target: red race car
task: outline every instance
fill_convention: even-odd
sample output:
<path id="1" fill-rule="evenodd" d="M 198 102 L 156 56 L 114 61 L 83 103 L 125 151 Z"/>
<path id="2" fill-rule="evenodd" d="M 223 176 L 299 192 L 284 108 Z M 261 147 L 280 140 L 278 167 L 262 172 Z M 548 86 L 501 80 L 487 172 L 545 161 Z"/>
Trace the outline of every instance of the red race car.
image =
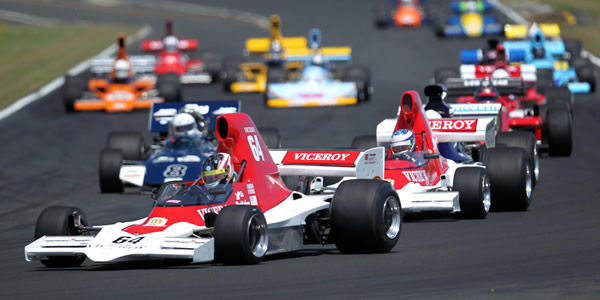
<path id="1" fill-rule="evenodd" d="M 183 84 L 194 84 L 192 83 L 207 84 L 218 81 L 222 68 L 222 59 L 220 55 L 216 53 L 208 51 L 203 53 L 201 59 L 194 59 L 187 53 L 197 50 L 198 46 L 198 40 L 194 39 L 178 39 L 173 33 L 172 24 L 172 20 L 166 20 L 166 36 L 161 40 L 148 40 L 142 41 L 141 47 L 145 51 L 157 53 L 157 61 L 155 67 L 155 73 L 159 76 L 170 76 L 177 79 Z"/>

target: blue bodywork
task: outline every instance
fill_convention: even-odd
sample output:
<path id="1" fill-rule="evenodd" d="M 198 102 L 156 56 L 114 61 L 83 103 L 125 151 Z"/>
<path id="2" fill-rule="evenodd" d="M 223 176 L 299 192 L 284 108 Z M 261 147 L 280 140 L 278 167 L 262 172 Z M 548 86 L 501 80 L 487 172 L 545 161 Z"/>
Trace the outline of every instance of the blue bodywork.
<path id="1" fill-rule="evenodd" d="M 503 25 L 498 22 L 494 16 L 483 14 L 490 12 L 493 7 L 486 1 L 478 0 L 476 1 L 456 1 L 451 3 L 451 8 L 453 13 L 448 19 L 443 28 L 443 35 L 447 37 L 477 37 L 485 35 L 503 35 Z M 463 21 L 471 21 L 470 24 L 463 23 Z M 465 16 L 465 20 L 460 20 Z"/>
<path id="2" fill-rule="evenodd" d="M 588 93 L 592 90 L 590 84 L 586 82 L 580 82 L 577 76 L 576 70 L 564 59 L 566 50 L 564 43 L 560 40 L 547 40 L 542 31 L 538 28 L 531 35 L 529 40 L 511 41 L 507 41 L 503 43 L 507 51 L 514 51 L 518 49 L 524 51 L 525 55 L 522 62 L 535 65 L 539 69 L 553 69 L 554 86 L 567 86 L 572 93 Z"/>

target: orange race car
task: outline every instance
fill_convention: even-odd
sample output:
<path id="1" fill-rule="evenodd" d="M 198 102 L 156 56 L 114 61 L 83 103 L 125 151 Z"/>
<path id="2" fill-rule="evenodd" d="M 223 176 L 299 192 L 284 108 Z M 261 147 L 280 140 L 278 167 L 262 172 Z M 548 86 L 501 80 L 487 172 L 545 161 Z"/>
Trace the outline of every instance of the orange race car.
<path id="1" fill-rule="evenodd" d="M 394 8 L 382 8 L 377 10 L 376 21 L 376 26 L 379 28 L 385 28 L 390 26 L 403 27 L 419 27 L 423 23 L 424 15 L 418 0 L 397 0 Z"/>
<path id="2" fill-rule="evenodd" d="M 147 73 L 154 71 L 155 60 L 154 56 L 128 56 L 126 52 L 125 35 L 118 35 L 118 52 L 115 58 L 100 58 L 92 60 L 90 71 L 74 76 L 66 75 L 63 89 L 64 103 L 66 111 L 104 110 L 110 112 L 130 111 L 140 108 L 151 108 L 153 103 L 164 102 L 181 101 L 181 90 L 178 76 L 171 74 L 156 77 Z"/>

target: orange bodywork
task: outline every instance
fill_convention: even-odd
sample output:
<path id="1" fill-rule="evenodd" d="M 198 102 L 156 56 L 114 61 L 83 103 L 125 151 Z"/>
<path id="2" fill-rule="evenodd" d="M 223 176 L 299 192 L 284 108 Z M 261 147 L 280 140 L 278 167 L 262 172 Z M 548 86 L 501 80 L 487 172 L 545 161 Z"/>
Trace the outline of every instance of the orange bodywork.
<path id="1" fill-rule="evenodd" d="M 394 24 L 399 27 L 417 27 L 421 26 L 423 16 L 417 5 L 410 5 L 400 4 L 397 8 L 394 14 L 393 13 Z"/>
<path id="2" fill-rule="evenodd" d="M 74 108 L 76 111 L 95 110 L 103 110 L 110 112 L 130 111 L 141 108 L 151 108 L 154 103 L 163 102 L 163 98 L 147 98 L 145 94 L 154 88 L 154 82 L 150 80 L 137 80 L 130 83 L 112 83 L 104 79 L 91 79 L 88 83 L 89 90 L 99 99 L 88 100 L 84 99 L 75 101 Z"/>

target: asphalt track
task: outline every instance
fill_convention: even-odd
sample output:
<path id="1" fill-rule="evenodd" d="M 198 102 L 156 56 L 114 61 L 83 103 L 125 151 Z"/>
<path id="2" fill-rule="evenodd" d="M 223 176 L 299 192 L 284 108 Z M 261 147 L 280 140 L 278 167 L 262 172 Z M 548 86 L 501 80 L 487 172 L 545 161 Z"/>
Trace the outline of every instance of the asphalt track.
<path id="1" fill-rule="evenodd" d="M 600 299 L 600 178 L 598 174 L 600 141 L 600 101 L 597 96 L 577 96 L 575 109 L 574 150 L 570 158 L 544 158 L 541 162 L 541 177 L 528 212 L 491 213 L 486 220 L 456 220 L 450 217 L 417 219 L 404 223 L 401 238 L 392 253 L 381 255 L 342 255 L 330 246 L 311 246 L 300 252 L 272 257 L 256 266 L 224 266 L 216 264 L 182 265 L 166 263 L 138 264 L 95 264 L 87 260 L 81 268 L 53 270 L 23 260 L 23 247 L 32 241 L 35 219 L 47 205 L 73 205 L 84 209 L 93 225 L 143 218 L 151 208 L 151 200 L 130 190 L 125 195 L 104 195 L 99 193 L 97 173 L 99 152 L 108 133 L 113 130 L 146 130 L 147 115 L 145 111 L 121 114 L 87 113 L 63 114 L 61 106 L 61 92 L 57 91 L 0 122 L 0 131 L 3 141 L 0 152 L 0 243 L 0 299 L 62 299 L 81 298 L 92 299 L 125 298 L 139 299 L 214 298 L 312 298 L 519 299 Z M 438 40 L 429 28 L 377 31 L 373 27 L 373 5 L 368 1 L 249 1 L 213 0 L 202 4 L 267 15 L 277 13 L 282 15 L 284 35 L 304 35 L 313 25 L 322 28 L 324 45 L 348 45 L 353 47 L 353 62 L 371 66 L 376 94 L 371 103 L 352 107 L 277 110 L 264 108 L 260 95 L 223 95 L 220 86 L 186 88 L 185 100 L 242 99 L 242 109 L 251 115 L 258 126 L 277 126 L 284 137 L 284 147 L 325 148 L 348 146 L 353 136 L 372 133 L 380 120 L 394 115 L 401 93 L 408 89 L 422 90 L 436 66 L 451 66 L 458 63 L 458 52 L 461 48 L 482 46 L 485 40 Z M 88 20 L 92 22 L 119 22 L 154 25 L 153 37 L 161 37 L 163 18 L 168 15 L 175 19 L 175 32 L 182 37 L 197 37 L 201 44 L 230 55 L 238 54 L 246 37 L 265 35 L 264 31 L 244 23 L 136 7 L 91 6 L 85 1 L 0 0 L 0 8 L 65 20 Z"/>

